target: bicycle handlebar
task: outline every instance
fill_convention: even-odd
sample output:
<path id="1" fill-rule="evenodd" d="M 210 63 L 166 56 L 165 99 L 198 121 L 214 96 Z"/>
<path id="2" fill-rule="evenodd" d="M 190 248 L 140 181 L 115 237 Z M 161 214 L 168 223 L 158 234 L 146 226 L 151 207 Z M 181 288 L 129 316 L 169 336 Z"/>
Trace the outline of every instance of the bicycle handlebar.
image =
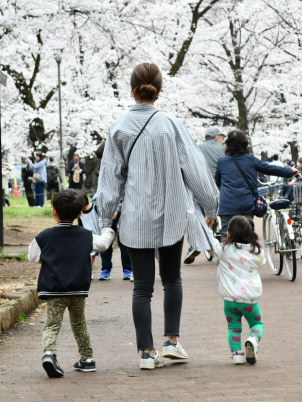
<path id="1" fill-rule="evenodd" d="M 278 181 L 279 177 L 278 176 L 276 180 L 271 182 L 267 181 L 266 183 L 262 182 L 260 181 L 262 180 L 257 179 L 257 180 L 261 185 L 266 186 L 266 185 L 270 187 L 272 186 Z M 298 173 L 294 176 L 292 177 L 295 178 L 300 178 L 301 180 L 302 176 L 302 173 Z"/>

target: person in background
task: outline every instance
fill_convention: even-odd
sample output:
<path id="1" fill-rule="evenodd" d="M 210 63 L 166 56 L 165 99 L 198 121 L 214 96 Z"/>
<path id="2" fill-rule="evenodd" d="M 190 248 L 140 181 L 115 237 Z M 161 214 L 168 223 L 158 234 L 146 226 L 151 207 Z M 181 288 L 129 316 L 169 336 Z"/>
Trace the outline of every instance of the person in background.
<path id="1" fill-rule="evenodd" d="M 28 158 L 27 163 L 32 167 L 34 172 L 33 177 L 29 177 L 29 179 L 34 179 L 35 185 L 35 207 L 43 207 L 44 205 L 44 199 L 45 195 L 44 192 L 45 185 L 47 182 L 47 177 L 46 164 L 44 160 L 43 161 L 43 157 L 42 153 L 36 153 L 35 163 L 31 163 L 33 162 Z"/>
<path id="2" fill-rule="evenodd" d="M 84 180 L 83 181 L 83 176 L 86 172 L 86 169 L 84 163 L 80 161 L 80 159 L 79 155 L 75 153 L 73 156 L 73 160 L 70 162 L 68 171 L 69 175 L 69 188 L 79 189 L 81 190 L 82 189 Z"/>
<path id="3" fill-rule="evenodd" d="M 33 169 L 30 165 L 28 159 L 33 163 L 34 163 L 34 158 L 30 156 L 30 157 L 27 158 L 26 163 L 26 167 L 23 167 L 21 172 L 23 183 L 23 185 L 25 189 L 25 193 L 28 203 L 29 207 L 34 207 L 35 203 L 35 198 L 34 193 L 32 188 L 33 186 L 33 178 L 32 180 L 33 174 Z"/>
<path id="4" fill-rule="evenodd" d="M 225 147 L 222 145 L 226 136 L 217 126 L 211 126 L 206 130 L 205 135 L 205 142 L 198 145 L 204 156 L 209 166 L 212 175 L 215 180 L 216 170 L 219 158 L 224 155 L 225 151 Z M 190 264 L 194 262 L 196 257 L 201 253 L 197 250 L 190 246 L 190 247 L 184 261 L 185 264 Z M 204 215 L 204 211 L 202 207 L 201 209 Z"/>
<path id="5" fill-rule="evenodd" d="M 113 242 L 109 248 L 105 251 L 101 253 L 102 265 L 102 272 L 98 279 L 102 281 L 110 279 L 112 266 Z M 118 243 L 120 250 L 121 254 L 121 258 L 123 270 L 123 280 L 129 280 L 133 281 L 132 270 L 131 262 L 127 247 L 126 247 L 121 243 L 118 234 Z M 121 199 L 118 207 L 113 217 L 112 226 L 111 228 L 117 233 L 118 231 L 118 224 L 120 217 L 122 205 Z M 101 162 L 105 146 L 105 141 L 103 141 L 98 148 L 96 152 L 97 157 Z M 96 199 L 96 195 L 94 198 Z"/>
<path id="6" fill-rule="evenodd" d="M 216 183 L 220 190 L 220 197 L 219 214 L 222 226 L 221 235 L 222 240 L 226 237 L 228 224 L 231 219 L 234 215 L 241 215 L 254 217 L 255 206 L 254 197 L 249 187 L 235 163 L 234 156 L 243 171 L 256 192 L 258 187 L 257 182 L 257 172 L 272 175 L 277 175 L 281 177 L 291 177 L 296 174 L 298 170 L 294 168 L 288 168 L 274 164 L 268 164 L 255 157 L 253 154 L 250 154 L 248 140 L 244 133 L 239 130 L 233 130 L 228 133 L 226 141 L 226 146 L 225 155 L 219 158 L 216 174 Z"/>
<path id="7" fill-rule="evenodd" d="M 215 126 L 211 126 L 206 130 L 205 135 L 205 142 L 198 145 L 203 154 L 210 168 L 211 173 L 214 179 L 215 179 L 216 170 L 219 158 L 224 155 L 225 151 L 225 147 L 222 145 L 226 136 L 220 129 L 220 128 Z"/>
<path id="8" fill-rule="evenodd" d="M 5 206 L 10 206 L 9 199 L 9 183 L 8 185 L 9 180 L 9 176 L 10 172 L 8 168 L 4 165 L 2 165 L 2 190 L 4 190 L 5 204 Z"/>
<path id="9" fill-rule="evenodd" d="M 55 162 L 53 157 L 49 157 L 49 161 L 46 168 L 47 170 L 47 182 L 48 192 L 51 199 L 51 194 L 52 192 L 57 193 L 59 192 L 59 184 L 58 180 L 59 178 L 61 185 L 62 183 L 62 179 L 60 171 Z"/>

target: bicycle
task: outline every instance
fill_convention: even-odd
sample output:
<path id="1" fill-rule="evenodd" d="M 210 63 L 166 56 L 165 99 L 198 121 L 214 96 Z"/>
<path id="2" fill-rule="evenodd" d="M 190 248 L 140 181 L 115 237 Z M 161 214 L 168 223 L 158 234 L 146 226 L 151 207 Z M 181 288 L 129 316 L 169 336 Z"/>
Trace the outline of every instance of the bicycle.
<path id="1" fill-rule="evenodd" d="M 222 230 L 221 220 L 219 216 L 217 216 L 214 225 L 209 229 L 213 231 L 213 235 L 221 244 L 221 228 Z M 206 257 L 209 262 L 213 260 L 213 255 L 206 250 L 204 252 Z"/>
<path id="2" fill-rule="evenodd" d="M 290 281 L 295 281 L 297 272 L 297 259 L 302 259 L 302 247 L 301 243 L 302 233 L 301 204 L 302 206 L 302 183 L 296 183 L 294 186 L 294 198 L 295 202 L 293 206 L 290 206 L 290 201 L 283 199 L 275 200 L 269 204 L 267 213 L 263 219 L 263 232 L 264 246 L 268 262 L 272 270 L 275 275 L 280 275 L 283 270 L 283 265 L 285 265 Z M 269 199 L 272 200 L 272 189 L 275 182 L 271 182 L 263 183 L 259 179 L 258 182 L 269 188 Z M 296 258 L 299 251 L 301 256 Z M 301 247 L 296 247 L 297 242 Z M 302 178 L 300 174 L 297 177 Z"/>

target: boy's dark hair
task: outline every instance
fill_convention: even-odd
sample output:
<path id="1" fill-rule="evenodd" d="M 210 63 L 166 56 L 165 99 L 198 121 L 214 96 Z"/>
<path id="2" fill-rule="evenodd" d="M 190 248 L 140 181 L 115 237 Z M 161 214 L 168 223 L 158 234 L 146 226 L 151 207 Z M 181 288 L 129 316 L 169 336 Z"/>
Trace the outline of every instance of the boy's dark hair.
<path id="1" fill-rule="evenodd" d="M 274 154 L 273 156 L 273 160 L 276 161 L 279 159 L 279 155 L 278 154 Z"/>
<path id="2" fill-rule="evenodd" d="M 245 216 L 234 216 L 230 221 L 228 227 L 228 231 L 230 235 L 227 239 L 224 240 L 224 247 L 227 245 L 232 244 L 238 249 L 242 248 L 237 243 L 246 244 L 251 244 L 253 247 L 252 252 L 259 255 L 261 251 L 261 247 L 258 241 L 259 238 L 255 231 L 255 226 L 253 221 L 251 217 Z M 257 247 L 257 251 L 255 251 Z"/>
<path id="3" fill-rule="evenodd" d="M 55 195 L 53 202 L 53 207 L 56 211 L 59 217 L 63 221 L 74 221 L 81 212 L 85 204 L 85 201 L 83 195 L 74 189 L 68 189 L 61 191 Z"/>
<path id="4" fill-rule="evenodd" d="M 105 145 L 105 141 L 103 141 L 99 146 L 95 152 L 96 156 L 98 159 L 102 159 L 103 154 Z"/>
<path id="5" fill-rule="evenodd" d="M 49 159 L 50 162 L 53 162 L 54 161 L 54 157 L 50 156 Z"/>

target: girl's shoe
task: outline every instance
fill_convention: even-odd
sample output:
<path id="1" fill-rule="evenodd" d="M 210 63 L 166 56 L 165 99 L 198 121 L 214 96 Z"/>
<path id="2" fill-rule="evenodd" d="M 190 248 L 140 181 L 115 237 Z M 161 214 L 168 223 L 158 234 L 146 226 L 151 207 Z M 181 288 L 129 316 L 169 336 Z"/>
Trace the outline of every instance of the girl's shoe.
<path id="1" fill-rule="evenodd" d="M 245 349 L 246 359 L 248 363 L 252 365 L 256 363 L 257 361 L 257 356 L 259 341 L 254 336 L 250 336 L 245 343 Z"/>
<path id="2" fill-rule="evenodd" d="M 177 340 L 177 344 L 170 343 L 172 342 L 168 340 L 164 342 L 163 349 L 163 357 L 174 359 L 186 359 L 188 358 L 188 354 L 186 352 L 182 347 L 180 343 Z"/>
<path id="3" fill-rule="evenodd" d="M 246 362 L 246 358 L 244 352 L 244 351 L 240 350 L 242 351 L 236 351 L 232 352 L 233 363 L 236 365 L 245 364 Z"/>
<path id="4" fill-rule="evenodd" d="M 159 352 L 157 351 L 155 351 L 155 355 L 154 356 L 149 354 L 148 352 L 143 352 L 141 358 L 140 365 L 140 369 L 152 369 L 161 367 L 165 366 L 165 362 L 163 358 Z"/>

